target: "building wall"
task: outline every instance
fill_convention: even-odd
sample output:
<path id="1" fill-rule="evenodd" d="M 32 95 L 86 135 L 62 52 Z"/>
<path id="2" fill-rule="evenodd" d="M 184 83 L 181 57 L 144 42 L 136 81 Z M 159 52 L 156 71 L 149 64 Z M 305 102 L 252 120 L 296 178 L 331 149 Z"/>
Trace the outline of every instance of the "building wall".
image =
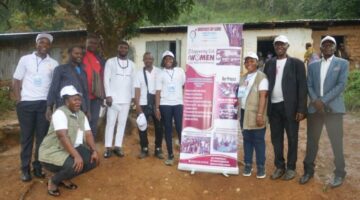
<path id="1" fill-rule="evenodd" d="M 146 51 L 146 42 L 155 41 L 173 41 L 180 40 L 181 42 L 181 48 L 180 46 L 181 51 L 180 55 L 181 55 L 180 63 L 182 68 L 185 68 L 186 62 L 187 35 L 186 33 L 158 33 L 156 34 L 141 34 L 138 36 L 134 38 L 129 41 L 129 45 L 133 47 L 134 49 L 134 61 L 139 69 L 143 66 L 143 62 L 142 59 L 143 55 Z"/>
<path id="2" fill-rule="evenodd" d="M 289 28 L 287 29 L 282 29 L 260 30 L 245 30 L 243 35 L 244 37 L 244 52 L 253 51 L 253 52 L 257 52 L 257 44 L 258 38 L 275 37 L 278 35 L 283 35 L 287 36 L 289 40 L 290 46 L 287 52 L 290 56 L 299 58 L 299 59 L 303 60 L 303 56 L 305 52 L 305 44 L 308 42 L 312 42 L 312 40 L 311 36 L 312 30 L 311 29 L 299 28 Z"/>
<path id="3" fill-rule="evenodd" d="M 338 27 L 329 27 L 327 30 L 319 31 L 314 30 L 312 34 L 312 38 L 314 39 L 314 48 L 319 54 L 320 50 L 319 50 L 321 38 L 323 36 L 329 35 L 334 36 L 344 36 L 344 43 L 347 51 L 350 55 L 350 67 L 359 69 L 360 67 L 360 26 L 340 26 Z"/>

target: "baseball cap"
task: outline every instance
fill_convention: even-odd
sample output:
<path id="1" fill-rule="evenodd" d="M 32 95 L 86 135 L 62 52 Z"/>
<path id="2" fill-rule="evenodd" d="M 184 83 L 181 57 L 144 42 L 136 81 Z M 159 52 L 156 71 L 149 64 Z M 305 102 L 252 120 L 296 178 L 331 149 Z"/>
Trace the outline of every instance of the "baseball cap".
<path id="1" fill-rule="evenodd" d="M 252 52 L 247 52 L 247 53 L 244 58 L 244 60 L 247 58 L 253 58 L 257 60 L 259 60 L 259 59 L 256 53 Z"/>
<path id="2" fill-rule="evenodd" d="M 137 117 L 136 122 L 137 124 L 139 129 L 141 130 L 139 131 L 145 131 L 147 128 L 147 121 L 145 116 L 144 113 L 142 113 Z"/>
<path id="3" fill-rule="evenodd" d="M 326 41 L 330 41 L 334 43 L 336 46 L 336 41 L 334 37 L 328 36 L 324 37 L 321 41 L 320 46 L 322 46 L 322 43 Z"/>
<path id="4" fill-rule="evenodd" d="M 78 95 L 82 96 L 82 94 L 76 90 L 76 88 L 72 85 L 67 85 L 69 86 L 65 86 L 61 89 L 60 94 L 61 98 L 62 97 L 66 95 L 71 96 Z"/>
<path id="5" fill-rule="evenodd" d="M 162 55 L 162 59 L 167 56 L 172 56 L 170 57 L 174 58 L 174 54 L 170 51 L 166 50 L 168 51 L 165 51 Z"/>
<path id="6" fill-rule="evenodd" d="M 39 33 L 36 38 L 36 42 L 38 42 L 39 39 L 43 38 L 47 38 L 50 42 L 51 44 L 53 40 L 53 36 L 47 33 Z"/>
<path id="7" fill-rule="evenodd" d="M 278 35 L 280 36 L 277 36 L 274 40 L 273 44 L 277 43 L 276 42 L 289 43 L 288 38 L 287 37 L 283 35 Z"/>

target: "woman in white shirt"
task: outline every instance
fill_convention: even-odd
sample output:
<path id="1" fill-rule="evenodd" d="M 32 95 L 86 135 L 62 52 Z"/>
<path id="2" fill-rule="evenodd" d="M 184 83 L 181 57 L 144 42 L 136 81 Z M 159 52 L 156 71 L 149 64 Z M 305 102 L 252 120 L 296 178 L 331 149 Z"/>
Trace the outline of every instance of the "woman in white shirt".
<path id="1" fill-rule="evenodd" d="M 175 127 L 178 134 L 179 142 L 181 142 L 182 121 L 183 111 L 183 88 L 185 81 L 185 73 L 183 69 L 175 66 L 178 66 L 174 58 L 174 54 L 170 51 L 165 51 L 162 56 L 162 60 L 161 65 L 163 69 L 159 74 L 156 83 L 156 117 L 160 120 L 162 118 L 165 129 L 165 136 L 167 147 L 168 154 L 168 158 L 165 162 L 165 164 L 171 166 L 174 162 L 174 157 L 172 145 L 172 124 L 174 119 L 175 123 Z"/>

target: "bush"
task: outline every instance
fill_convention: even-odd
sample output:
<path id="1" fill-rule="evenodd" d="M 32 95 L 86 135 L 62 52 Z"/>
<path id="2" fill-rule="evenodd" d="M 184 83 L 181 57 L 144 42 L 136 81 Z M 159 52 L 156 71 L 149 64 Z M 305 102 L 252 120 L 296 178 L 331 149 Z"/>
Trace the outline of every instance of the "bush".
<path id="1" fill-rule="evenodd" d="M 346 109 L 351 112 L 360 111 L 360 71 L 358 70 L 354 70 L 349 73 L 349 75 L 348 82 L 345 91 L 344 96 Z"/>
<path id="2" fill-rule="evenodd" d="M 0 113 L 4 114 L 4 112 L 15 109 L 15 101 L 13 101 L 10 97 L 10 88 L 8 87 L 1 87 L 0 90 Z"/>

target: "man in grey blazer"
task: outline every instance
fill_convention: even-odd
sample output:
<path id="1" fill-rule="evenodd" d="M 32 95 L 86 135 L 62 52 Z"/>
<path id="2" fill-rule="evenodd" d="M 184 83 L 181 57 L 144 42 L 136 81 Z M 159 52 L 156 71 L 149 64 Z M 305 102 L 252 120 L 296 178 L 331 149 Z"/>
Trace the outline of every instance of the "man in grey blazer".
<path id="1" fill-rule="evenodd" d="M 305 184 L 313 177 L 315 164 L 314 163 L 317 154 L 319 141 L 323 126 L 325 124 L 331 144 L 335 159 L 334 163 L 336 168 L 334 172 L 335 176 L 333 180 L 330 183 L 331 187 L 337 187 L 342 184 L 346 174 L 345 169 L 345 164 L 343 152 L 343 115 L 345 112 L 345 107 L 342 93 L 344 91 L 348 76 L 349 62 L 334 55 L 336 48 L 336 42 L 334 38 L 330 36 L 327 36 L 321 40 L 320 48 L 323 58 L 309 65 L 308 72 L 308 78 L 307 82 L 309 95 L 311 102 L 308 108 L 307 133 L 307 141 L 306 156 L 304 160 L 304 174 L 300 179 L 300 184 Z"/>

